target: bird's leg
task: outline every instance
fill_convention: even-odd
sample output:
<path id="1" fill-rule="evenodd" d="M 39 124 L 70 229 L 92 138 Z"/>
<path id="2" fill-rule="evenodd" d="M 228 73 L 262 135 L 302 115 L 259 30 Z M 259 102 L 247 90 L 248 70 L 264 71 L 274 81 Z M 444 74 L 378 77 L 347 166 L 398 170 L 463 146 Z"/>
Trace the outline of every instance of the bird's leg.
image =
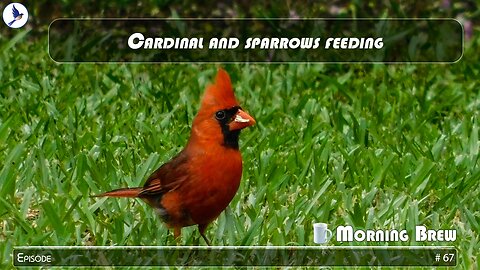
<path id="1" fill-rule="evenodd" d="M 199 232 L 202 237 L 205 241 L 208 246 L 211 246 L 211 243 L 210 242 L 206 237 L 204 233 L 205 233 L 205 229 L 207 228 L 208 224 L 199 224 L 198 227 Z"/>
<path id="2" fill-rule="evenodd" d="M 178 245 L 180 241 L 181 229 L 181 227 L 174 227 L 174 239 L 176 240 L 176 244 Z"/>
<path id="3" fill-rule="evenodd" d="M 168 232 L 165 238 L 165 241 L 164 246 L 167 246 L 169 241 L 170 235 Z"/>
<path id="4" fill-rule="evenodd" d="M 181 228 L 179 227 L 174 227 L 174 238 L 177 239 L 181 234 Z"/>

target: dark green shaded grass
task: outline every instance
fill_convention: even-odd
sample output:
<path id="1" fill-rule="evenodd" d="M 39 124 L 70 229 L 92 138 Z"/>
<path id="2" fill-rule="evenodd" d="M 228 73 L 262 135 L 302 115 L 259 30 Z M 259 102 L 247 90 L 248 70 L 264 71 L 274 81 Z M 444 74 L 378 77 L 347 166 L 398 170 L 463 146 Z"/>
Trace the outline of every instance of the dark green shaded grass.
<path id="1" fill-rule="evenodd" d="M 258 125 L 242 132 L 241 147 L 244 159 L 244 173 L 240 189 L 230 206 L 209 229 L 207 235 L 215 245 L 313 245 L 312 223 L 327 222 L 333 227 L 349 224 L 358 229 L 407 229 L 412 237 L 415 225 L 423 224 L 432 229 L 457 229 L 457 241 L 462 269 L 478 268 L 480 219 L 479 168 L 479 123 L 478 41 L 471 41 L 462 62 L 451 65 L 320 65 L 298 64 L 272 65 L 224 65 L 230 73 L 241 105 L 256 118 Z M 17 39 L 3 45 L 0 64 L 0 161 L 0 266 L 10 266 L 13 245 L 174 245 L 175 241 L 150 208 L 138 200 L 94 198 L 88 196 L 116 188 L 141 185 L 152 171 L 180 151 L 188 138 L 190 126 L 205 87 L 215 77 L 216 65 L 182 65 L 55 65 L 45 53 L 45 42 L 27 45 L 15 42 L 23 39 L 21 32 Z M 180 245 L 204 244 L 194 227 L 183 229 Z M 434 243 L 410 241 L 402 245 L 430 245 Z"/>

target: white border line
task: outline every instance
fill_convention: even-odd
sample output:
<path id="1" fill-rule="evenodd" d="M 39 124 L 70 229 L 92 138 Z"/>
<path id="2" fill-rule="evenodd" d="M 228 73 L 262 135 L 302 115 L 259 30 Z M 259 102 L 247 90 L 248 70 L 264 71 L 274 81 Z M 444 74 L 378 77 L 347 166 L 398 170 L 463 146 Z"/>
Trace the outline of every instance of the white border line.
<path id="1" fill-rule="evenodd" d="M 93 249 L 165 249 L 235 249 L 239 248 L 246 249 L 313 249 L 311 250 L 320 249 L 340 249 L 338 250 L 348 249 L 416 249 L 430 250 L 441 249 L 458 249 L 454 246 L 14 246 L 13 249 L 28 249 L 32 250 L 43 249 L 86 249 L 84 250 Z"/>

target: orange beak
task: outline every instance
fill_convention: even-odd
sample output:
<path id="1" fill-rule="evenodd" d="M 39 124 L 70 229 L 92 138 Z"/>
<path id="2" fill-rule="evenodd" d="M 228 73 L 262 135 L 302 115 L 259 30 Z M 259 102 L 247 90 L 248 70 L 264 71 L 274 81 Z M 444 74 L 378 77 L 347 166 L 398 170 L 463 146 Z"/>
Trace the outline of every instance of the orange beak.
<path id="1" fill-rule="evenodd" d="M 234 117 L 234 118 L 232 122 L 230 122 L 229 127 L 231 131 L 241 129 L 254 125 L 256 122 L 254 118 L 242 110 L 240 108 Z"/>

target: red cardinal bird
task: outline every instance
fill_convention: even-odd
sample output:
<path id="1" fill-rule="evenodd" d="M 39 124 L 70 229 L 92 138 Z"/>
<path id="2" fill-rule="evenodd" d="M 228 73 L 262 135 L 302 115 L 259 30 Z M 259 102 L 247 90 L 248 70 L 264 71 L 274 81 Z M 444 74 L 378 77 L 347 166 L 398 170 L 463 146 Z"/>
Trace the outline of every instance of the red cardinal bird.
<path id="1" fill-rule="evenodd" d="M 174 228 L 174 238 L 180 237 L 182 227 L 197 225 L 200 233 L 206 243 L 210 244 L 204 233 L 209 223 L 216 219 L 229 204 L 238 190 L 242 173 L 242 159 L 238 143 L 241 129 L 254 125 L 256 120 L 240 108 L 234 94 L 229 76 L 223 69 L 219 69 L 214 85 L 208 86 L 202 100 L 200 109 L 193 121 L 190 138 L 184 149 L 171 160 L 160 167 L 149 177 L 143 187 L 118 189 L 98 195 L 98 197 L 121 197 L 140 198 L 153 207 L 169 228 Z"/>

